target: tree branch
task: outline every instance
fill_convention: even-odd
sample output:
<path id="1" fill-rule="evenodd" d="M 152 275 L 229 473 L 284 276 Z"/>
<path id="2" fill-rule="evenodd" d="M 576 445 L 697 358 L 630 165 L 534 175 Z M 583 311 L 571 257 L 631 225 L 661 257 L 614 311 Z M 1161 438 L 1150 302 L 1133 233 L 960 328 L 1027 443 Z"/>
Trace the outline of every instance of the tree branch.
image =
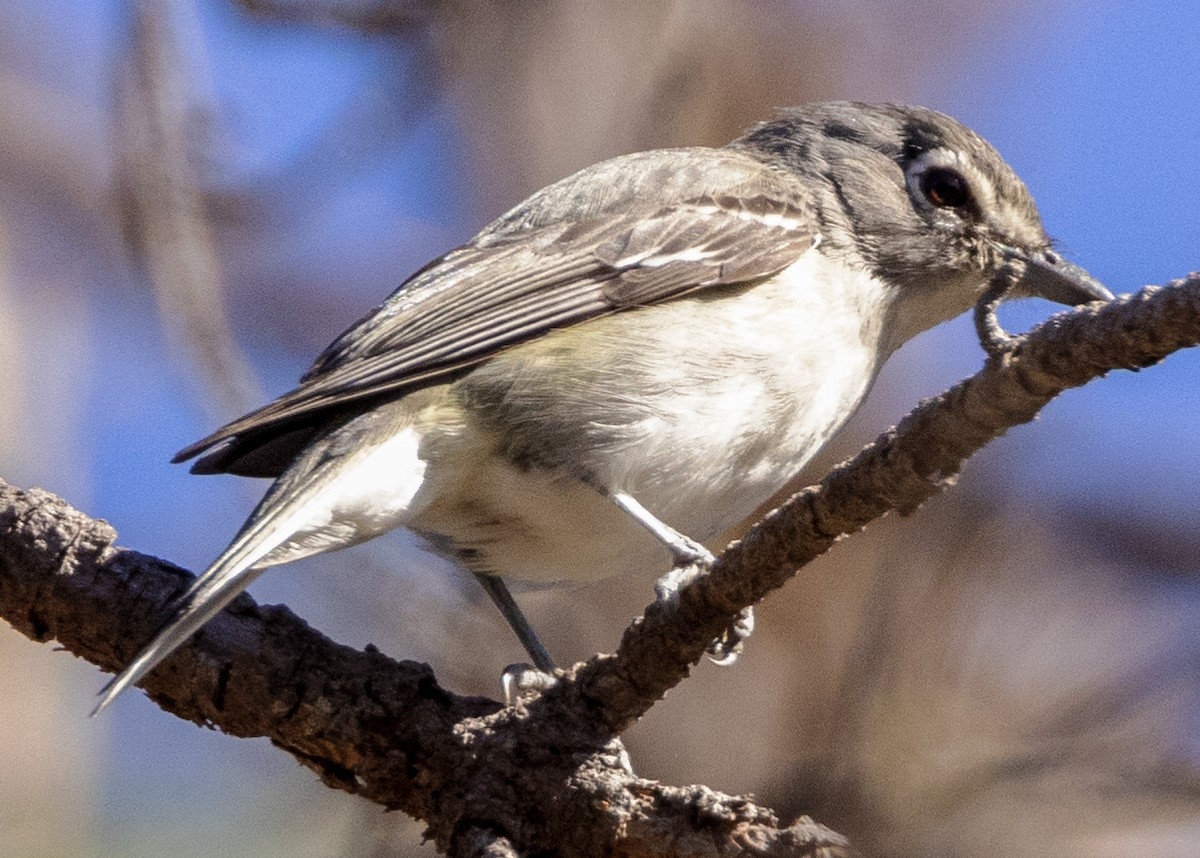
<path id="1" fill-rule="evenodd" d="M 116 83 L 116 139 L 118 197 L 127 245 L 150 279 L 163 325 L 181 354 L 199 371 L 203 395 L 198 397 L 215 415 L 245 411 L 263 398 L 258 382 L 234 340 L 225 301 L 223 279 L 201 186 L 199 162 L 211 159 L 215 101 L 200 82 L 204 59 L 194 29 L 200 27 L 192 4 L 139 0 L 130 4 L 128 46 Z"/>
<path id="2" fill-rule="evenodd" d="M 681 591 L 677 612 L 655 603 L 628 630 L 613 657 L 597 657 L 580 667 L 574 678 L 586 693 L 602 701 L 606 727 L 615 734 L 627 728 L 686 675 L 739 609 L 758 602 L 839 540 L 893 510 L 907 516 L 935 494 L 953 485 L 966 459 L 1011 428 L 1031 421 L 1054 396 L 1118 369 L 1137 370 L 1155 364 L 1173 352 L 1200 344 L 1200 274 L 1193 274 L 1166 287 L 1146 287 L 1138 293 L 1056 315 L 1023 337 L 1014 338 L 1013 349 L 988 360 L 980 371 L 939 396 L 924 401 L 897 425 L 813 486 L 797 493 L 724 551 L 708 575 Z"/>
<path id="3" fill-rule="evenodd" d="M 452 854 L 491 855 L 545 851 L 571 855 L 842 855 L 848 848 L 839 836 L 803 817 L 788 827 L 747 799 L 721 795 L 703 787 L 673 788 L 635 777 L 617 735 L 683 678 L 739 608 L 757 602 L 841 538 L 894 509 L 904 515 L 950 484 L 966 458 L 1010 427 L 1029 421 L 1055 395 L 1118 368 L 1139 369 L 1200 341 L 1200 275 L 1054 317 L 945 394 L 926 402 L 851 460 L 774 511 L 722 555 L 710 574 L 682 589 L 676 609 L 655 603 L 627 630 L 617 652 L 573 667 L 541 695 L 506 708 L 486 699 L 456 696 L 440 687 L 428 666 L 390 660 L 376 651 L 359 652 L 329 641 L 282 607 L 261 607 L 243 595 L 144 681 L 144 689 L 167 712 L 241 736 L 265 736 L 319 774 L 324 782 L 424 820 L 439 848 Z M 52 640 L 108 670 L 117 670 L 168 618 L 170 601 L 186 587 L 189 574 L 169 563 L 114 546 L 115 531 L 41 490 L 23 491 L 0 483 L 0 615 L 34 640 Z"/>
<path id="4" fill-rule="evenodd" d="M 559 855 L 719 855 L 734 849 L 745 854 L 808 856 L 846 855 L 844 839 L 804 817 L 785 827 L 773 813 L 744 798 L 723 795 L 703 787 L 673 788 L 634 776 L 620 740 L 596 731 L 589 705 L 576 694 L 555 694 L 510 708 L 482 698 L 460 697 L 440 688 L 428 665 L 393 661 L 373 650 L 362 652 L 329 641 L 283 607 L 259 606 L 243 594 L 142 684 L 151 698 L 168 712 L 240 736 L 265 736 L 315 772 L 324 783 L 425 820 L 438 847 L 451 854 L 499 854 L 515 843 L 523 854 L 552 845 Z M 108 670 L 118 670 L 170 615 L 170 601 L 184 590 L 190 575 L 165 561 L 113 546 L 117 533 L 105 522 L 90 518 L 46 491 L 17 489 L 0 482 L 0 612 L 17 630 L 38 641 L 57 639 L 66 649 Z"/>
<path id="5" fill-rule="evenodd" d="M 433 0 L 238 0 L 239 4 L 250 13 L 263 18 L 285 22 L 347 27 L 367 33 L 407 33 L 425 26 L 430 23 L 441 4 Z"/>

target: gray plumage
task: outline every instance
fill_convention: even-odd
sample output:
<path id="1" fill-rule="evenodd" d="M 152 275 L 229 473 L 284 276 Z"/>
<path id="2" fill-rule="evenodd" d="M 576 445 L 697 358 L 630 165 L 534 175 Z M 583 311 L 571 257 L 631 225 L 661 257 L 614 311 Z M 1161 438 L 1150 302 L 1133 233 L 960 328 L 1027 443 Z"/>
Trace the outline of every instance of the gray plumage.
<path id="1" fill-rule="evenodd" d="M 952 119 L 920 108 L 836 103 L 787 110 L 721 149 L 692 148 L 636 153 L 600 163 L 541 190 L 481 231 L 471 242 L 430 263 L 325 350 L 294 390 L 181 451 L 176 461 L 206 453 L 193 470 L 278 477 L 235 541 L 183 598 L 180 616 L 108 687 L 102 706 L 172 651 L 266 567 L 357 542 L 404 525 L 480 575 L 501 604 L 504 577 L 538 581 L 583 579 L 663 564 L 665 543 L 681 561 L 695 540 L 708 540 L 750 513 L 813 455 L 859 406 L 884 359 L 912 336 L 971 307 L 1001 265 L 1017 260 L 1027 273 L 1017 288 L 1071 304 L 1108 296 L 1101 285 L 1055 256 L 1026 187 L 989 145 Z"/>

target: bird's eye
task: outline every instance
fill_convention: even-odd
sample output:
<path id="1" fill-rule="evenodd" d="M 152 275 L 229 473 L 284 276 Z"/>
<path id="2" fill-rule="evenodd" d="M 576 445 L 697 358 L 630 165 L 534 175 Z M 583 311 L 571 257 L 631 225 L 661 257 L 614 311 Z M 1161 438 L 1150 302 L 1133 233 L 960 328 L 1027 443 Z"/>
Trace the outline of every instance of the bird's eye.
<path id="1" fill-rule="evenodd" d="M 921 191 L 932 204 L 938 207 L 956 209 L 964 207 L 971 200 L 971 193 L 966 179 L 957 171 L 943 167 L 933 167 L 922 172 L 920 180 Z"/>

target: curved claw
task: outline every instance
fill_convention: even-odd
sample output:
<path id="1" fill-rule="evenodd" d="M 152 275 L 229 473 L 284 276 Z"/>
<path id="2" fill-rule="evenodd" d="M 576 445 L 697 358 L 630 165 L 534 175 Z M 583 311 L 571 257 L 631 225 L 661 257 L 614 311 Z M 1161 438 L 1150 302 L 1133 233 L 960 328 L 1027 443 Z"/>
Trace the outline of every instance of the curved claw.
<path id="1" fill-rule="evenodd" d="M 743 650 L 745 641 L 751 636 L 755 627 L 755 619 L 752 607 L 747 607 L 740 612 L 738 616 L 726 631 L 709 645 L 707 652 L 710 661 L 719 666 L 728 666 L 733 664 Z"/>
<path id="2" fill-rule="evenodd" d="M 558 681 L 557 677 L 548 672 L 543 671 L 527 663 L 509 664 L 504 670 L 501 677 L 501 684 L 506 706 L 512 706 L 521 698 L 537 695 L 553 686 Z"/>

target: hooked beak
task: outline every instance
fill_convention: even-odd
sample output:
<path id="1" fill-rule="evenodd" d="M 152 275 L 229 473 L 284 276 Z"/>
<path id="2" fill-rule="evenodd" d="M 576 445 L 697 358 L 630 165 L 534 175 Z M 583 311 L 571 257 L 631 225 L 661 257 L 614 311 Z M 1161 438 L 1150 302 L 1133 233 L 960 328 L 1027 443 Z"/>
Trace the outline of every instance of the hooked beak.
<path id="1" fill-rule="evenodd" d="M 1013 250 L 1014 255 L 1025 263 L 1024 272 L 1014 285 L 1013 294 L 1039 297 L 1065 305 L 1078 305 L 1098 300 L 1108 301 L 1113 299 L 1113 294 L 1083 268 L 1065 260 L 1051 249 L 1032 252 Z"/>

